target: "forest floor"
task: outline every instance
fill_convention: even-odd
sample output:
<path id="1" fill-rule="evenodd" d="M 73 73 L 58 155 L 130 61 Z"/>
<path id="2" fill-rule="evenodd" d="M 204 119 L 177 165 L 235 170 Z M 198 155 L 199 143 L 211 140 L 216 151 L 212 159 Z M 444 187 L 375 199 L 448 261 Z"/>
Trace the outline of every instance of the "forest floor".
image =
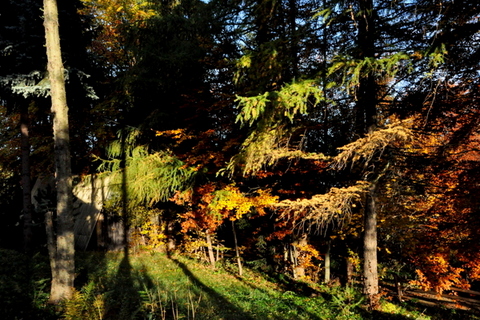
<path id="1" fill-rule="evenodd" d="M 480 320 L 478 296 L 468 291 L 458 291 L 456 296 L 445 294 L 441 296 L 412 289 L 406 291 L 400 303 L 394 289 L 382 284 L 382 288 L 389 289 L 381 301 L 379 310 L 369 311 L 366 307 L 360 289 L 355 286 L 328 285 L 296 281 L 280 274 L 268 274 L 245 266 L 243 275 L 239 277 L 235 264 L 224 261 L 214 269 L 199 261 L 181 256 L 174 256 L 153 252 L 125 254 L 121 252 L 82 252 L 77 255 L 76 291 L 73 299 L 66 302 L 63 311 L 53 310 L 47 303 L 49 284 L 49 267 L 47 254 L 39 254 L 29 257 L 15 251 L 0 249 L 0 319 L 47 320 L 135 320 L 139 319 L 232 320 L 343 320 L 383 320 L 387 319 L 402 320 L 412 319 L 421 320 Z"/>

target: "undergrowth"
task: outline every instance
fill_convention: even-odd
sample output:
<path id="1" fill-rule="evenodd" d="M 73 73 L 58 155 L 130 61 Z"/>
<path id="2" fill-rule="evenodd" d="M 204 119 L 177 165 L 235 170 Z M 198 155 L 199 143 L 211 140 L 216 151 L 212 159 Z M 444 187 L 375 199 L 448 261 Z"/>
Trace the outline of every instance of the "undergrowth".
<path id="1" fill-rule="evenodd" d="M 394 303 L 383 299 L 380 310 L 368 311 L 364 306 L 364 300 L 357 287 L 346 287 L 321 285 L 284 279 L 276 281 L 248 268 L 242 277 L 237 276 L 231 266 L 214 270 L 207 266 L 180 256 L 171 257 L 160 253 L 146 253 L 125 256 L 121 253 L 78 253 L 77 258 L 77 276 L 74 297 L 64 303 L 60 312 L 54 310 L 46 304 L 48 296 L 48 266 L 45 257 L 28 258 L 15 252 L 1 250 L 0 260 L 0 319 L 20 319 L 111 320 L 162 319 L 184 320 L 221 319 L 229 320 L 258 319 L 298 320 L 351 319 L 400 319 L 435 320 L 461 319 L 480 320 L 475 315 L 454 310 L 435 308 L 426 309 L 413 303 Z"/>

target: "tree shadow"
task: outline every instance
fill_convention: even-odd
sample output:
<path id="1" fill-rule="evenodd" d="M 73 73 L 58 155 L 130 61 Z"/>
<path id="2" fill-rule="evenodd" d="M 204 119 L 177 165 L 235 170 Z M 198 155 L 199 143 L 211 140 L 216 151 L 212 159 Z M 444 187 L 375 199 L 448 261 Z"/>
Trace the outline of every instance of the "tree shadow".
<path id="1" fill-rule="evenodd" d="M 252 320 L 255 318 L 250 315 L 246 313 L 238 307 L 216 291 L 205 284 L 196 277 L 185 264 L 180 261 L 176 259 L 167 251 L 167 257 L 179 267 L 185 275 L 196 288 L 208 296 L 209 300 L 216 309 L 221 310 L 226 319 L 233 320 Z"/>
<path id="2" fill-rule="evenodd" d="M 292 292 L 290 291 L 285 295 L 273 295 L 266 290 L 238 275 L 233 272 L 226 270 L 228 274 L 235 278 L 249 289 L 248 293 L 244 299 L 255 300 L 255 303 L 249 303 L 254 309 L 249 312 L 243 310 L 216 291 L 198 279 L 186 265 L 177 259 L 173 258 L 168 252 L 167 257 L 179 267 L 197 289 L 208 296 L 210 302 L 215 309 L 219 310 L 219 316 L 223 319 L 279 319 L 292 319 L 291 314 L 288 316 L 281 313 L 292 311 L 294 314 L 301 315 L 302 319 L 306 319 L 319 320 L 320 318 L 314 314 L 308 311 L 305 307 L 300 304 L 300 300 L 287 294 Z"/>

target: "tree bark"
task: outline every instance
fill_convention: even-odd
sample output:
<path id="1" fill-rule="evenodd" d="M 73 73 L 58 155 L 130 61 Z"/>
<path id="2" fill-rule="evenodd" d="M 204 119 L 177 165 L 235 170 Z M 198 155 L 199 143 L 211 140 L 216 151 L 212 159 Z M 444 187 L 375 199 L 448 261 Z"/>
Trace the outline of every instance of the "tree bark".
<path id="1" fill-rule="evenodd" d="M 308 243 L 308 235 L 303 233 L 294 240 L 292 244 L 292 254 L 293 270 L 294 278 L 296 279 L 300 279 L 304 278 L 306 274 L 305 272 L 305 268 L 299 260 L 299 254 L 300 254 L 297 248 L 300 247 L 300 248 L 306 246 Z"/>
<path id="2" fill-rule="evenodd" d="M 377 250 L 377 218 L 376 201 L 375 188 L 373 187 L 367 196 L 367 206 L 365 211 L 364 234 L 364 264 L 363 268 L 364 278 L 364 293 L 366 296 L 369 304 L 371 308 L 375 308 L 378 302 L 379 285 L 378 284 L 378 273 Z"/>
<path id="3" fill-rule="evenodd" d="M 324 281 L 325 283 L 329 283 L 331 280 L 331 263 L 330 256 L 331 244 L 331 240 L 327 241 L 327 248 L 325 254 L 325 259 L 324 264 L 325 262 L 325 268 Z"/>
<path id="4" fill-rule="evenodd" d="M 215 257 L 214 255 L 212 241 L 211 236 L 209 231 L 207 230 L 206 234 L 206 238 L 208 255 L 211 265 L 211 266 L 214 270 L 215 266 Z"/>
<path id="5" fill-rule="evenodd" d="M 232 221 L 232 228 L 234 239 L 235 250 L 236 254 L 236 258 L 239 271 L 239 276 L 242 276 L 243 274 L 243 269 L 240 254 L 238 246 L 237 238 L 235 228 L 235 224 L 233 220 Z"/>
<path id="6" fill-rule="evenodd" d="M 44 0 L 44 18 L 49 78 L 51 86 L 50 92 L 52 104 L 54 144 L 55 148 L 55 172 L 57 196 L 57 221 L 55 251 L 52 256 L 56 262 L 53 264 L 51 293 L 49 301 L 56 304 L 62 300 L 71 298 L 73 293 L 74 273 L 74 223 L 72 211 L 72 194 L 71 163 L 69 145 L 69 134 L 68 113 L 63 66 L 61 54 L 57 4 L 56 0 Z"/>
<path id="7" fill-rule="evenodd" d="M 376 125 L 377 119 L 377 109 L 378 87 L 374 71 L 370 70 L 363 74 L 358 86 L 356 94 L 357 95 L 356 112 L 356 131 L 359 136 L 372 131 Z M 368 58 L 375 59 L 375 49 L 376 27 L 373 12 L 373 0 L 359 0 L 359 5 L 358 34 L 357 38 L 358 52 L 358 59 L 363 60 Z"/>
<path id="8" fill-rule="evenodd" d="M 31 197 L 31 188 L 30 165 L 30 152 L 29 129 L 29 123 L 28 104 L 21 104 L 20 110 L 21 149 L 22 177 L 23 214 L 24 251 L 28 253 L 31 249 L 33 233 L 32 230 L 32 217 L 33 209 Z"/>
<path id="9" fill-rule="evenodd" d="M 377 244 L 377 215 L 375 198 L 376 194 L 376 183 L 372 183 L 372 187 L 367 195 L 367 203 L 365 211 L 364 224 L 364 263 L 363 267 L 364 277 L 364 293 L 371 308 L 376 308 L 378 295 Z M 359 136 L 373 132 L 377 124 L 377 105 L 379 86 L 374 71 L 369 70 L 365 70 L 365 74 L 361 78 L 356 93 L 357 97 L 356 106 L 356 131 Z M 358 57 L 360 60 L 369 59 L 375 59 L 376 22 L 374 16 L 374 7 L 373 0 L 358 0 L 359 7 L 358 18 L 358 33 L 357 37 Z"/>

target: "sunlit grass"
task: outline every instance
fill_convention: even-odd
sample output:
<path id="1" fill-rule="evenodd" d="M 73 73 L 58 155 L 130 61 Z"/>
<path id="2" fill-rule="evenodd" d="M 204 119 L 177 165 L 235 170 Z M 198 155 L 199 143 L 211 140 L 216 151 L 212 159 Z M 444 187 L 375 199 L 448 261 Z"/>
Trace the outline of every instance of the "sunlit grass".
<path id="1" fill-rule="evenodd" d="M 351 320 L 370 319 L 380 320 L 384 319 L 451 320 L 458 319 L 479 320 L 480 318 L 472 313 L 441 308 L 429 308 L 413 303 L 396 303 L 394 299 L 382 299 L 380 311 L 366 311 L 364 300 L 358 289 L 354 287 L 329 286 L 285 279 L 277 280 L 246 268 L 242 277 L 235 274 L 235 264 L 220 265 L 214 270 L 209 266 L 181 256 L 169 256 L 158 252 L 125 255 L 121 252 L 102 253 L 98 252 L 85 252 L 77 254 L 76 292 L 73 299 L 65 303 L 63 311 L 54 310 L 45 303 L 48 293 L 48 265 L 46 257 L 36 256 L 28 267 L 26 257 L 15 252 L 4 252 L 0 259 L 0 285 L 2 297 L 0 319 L 68 319 L 83 320 L 178 319 L 191 320 L 195 319 L 232 320 L 255 319 L 302 320 L 347 319 Z"/>

